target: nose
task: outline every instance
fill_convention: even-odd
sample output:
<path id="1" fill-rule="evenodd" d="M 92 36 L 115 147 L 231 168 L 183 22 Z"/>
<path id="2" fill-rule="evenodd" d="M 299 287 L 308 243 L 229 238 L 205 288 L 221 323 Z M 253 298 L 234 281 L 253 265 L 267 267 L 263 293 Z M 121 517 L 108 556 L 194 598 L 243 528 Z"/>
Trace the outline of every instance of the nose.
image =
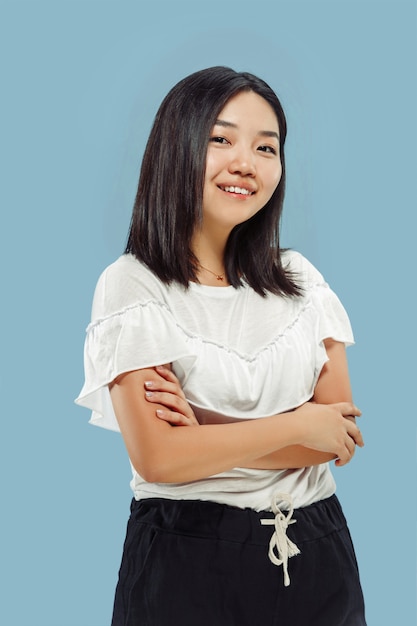
<path id="1" fill-rule="evenodd" d="M 241 176 L 254 176 L 256 172 L 254 158 L 249 148 L 247 149 L 243 147 L 236 148 L 229 163 L 229 172 L 233 174 L 237 174 Z"/>

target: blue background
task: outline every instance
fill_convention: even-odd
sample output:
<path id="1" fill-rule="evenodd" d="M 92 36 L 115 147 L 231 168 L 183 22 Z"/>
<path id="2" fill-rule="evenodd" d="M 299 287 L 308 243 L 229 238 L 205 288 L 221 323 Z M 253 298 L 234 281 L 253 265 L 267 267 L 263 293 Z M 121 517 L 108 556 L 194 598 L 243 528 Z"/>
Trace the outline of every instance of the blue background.
<path id="1" fill-rule="evenodd" d="M 355 398 L 363 413 L 361 424 L 367 444 L 347 467 L 334 470 L 355 543 L 365 591 L 369 626 L 415 625 L 416 621 L 416 489 L 415 364 L 415 322 L 416 98 L 416 3 L 404 0 L 299 0 L 134 2 L 98 1 L 0 2 L 1 126 L 1 366 L 2 427 L 1 432 L 1 582 L 0 623 L 9 626 L 104 626 L 108 624 L 130 500 L 130 470 L 120 436 L 88 426 L 88 412 L 72 404 L 82 384 L 82 348 L 95 282 L 102 269 L 122 253 L 143 149 L 156 109 L 168 89 L 189 72 L 219 63 L 259 74 L 279 93 L 288 117 L 288 184 L 283 243 L 302 251 L 325 275 L 349 311 L 358 344 L 348 352 Z"/>

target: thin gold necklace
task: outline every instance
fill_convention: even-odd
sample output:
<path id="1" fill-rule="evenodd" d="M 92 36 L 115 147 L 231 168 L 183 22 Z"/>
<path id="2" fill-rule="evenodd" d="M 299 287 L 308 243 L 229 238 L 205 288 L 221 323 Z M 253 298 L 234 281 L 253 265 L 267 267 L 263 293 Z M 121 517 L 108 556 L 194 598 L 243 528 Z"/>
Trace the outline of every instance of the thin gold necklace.
<path id="1" fill-rule="evenodd" d="M 200 267 L 210 273 L 215 276 L 215 278 L 219 281 L 223 281 L 225 277 L 225 274 L 220 274 L 216 273 L 209 269 L 205 267 L 200 264 Z"/>

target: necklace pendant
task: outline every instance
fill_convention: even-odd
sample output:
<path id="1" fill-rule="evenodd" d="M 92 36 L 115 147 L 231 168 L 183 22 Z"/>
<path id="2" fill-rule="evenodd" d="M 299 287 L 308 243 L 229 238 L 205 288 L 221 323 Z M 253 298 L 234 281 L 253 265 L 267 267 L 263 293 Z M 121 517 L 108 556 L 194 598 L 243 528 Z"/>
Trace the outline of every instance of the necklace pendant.
<path id="1" fill-rule="evenodd" d="M 217 281 L 223 281 L 225 276 L 225 274 L 222 275 L 215 272 L 205 267 L 200 264 L 200 267 L 211 274 L 215 277 Z"/>

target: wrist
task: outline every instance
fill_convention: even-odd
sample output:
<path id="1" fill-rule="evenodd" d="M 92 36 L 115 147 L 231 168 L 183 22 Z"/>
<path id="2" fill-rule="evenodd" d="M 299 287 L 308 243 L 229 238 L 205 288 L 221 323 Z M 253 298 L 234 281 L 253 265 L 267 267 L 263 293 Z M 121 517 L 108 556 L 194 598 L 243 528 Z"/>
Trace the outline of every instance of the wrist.
<path id="1" fill-rule="evenodd" d="M 304 415 L 300 408 L 290 412 L 283 413 L 278 415 L 277 431 L 277 435 L 281 443 L 280 448 L 297 445 L 302 445 L 304 439 L 305 427 L 304 421 L 305 423 Z"/>
<path id="2" fill-rule="evenodd" d="M 304 404 L 299 407 L 292 412 L 294 435 L 294 439 L 293 444 L 297 445 L 306 446 L 308 439 L 308 433 L 312 423 L 312 416 L 310 415 L 311 411 L 309 405 Z"/>

